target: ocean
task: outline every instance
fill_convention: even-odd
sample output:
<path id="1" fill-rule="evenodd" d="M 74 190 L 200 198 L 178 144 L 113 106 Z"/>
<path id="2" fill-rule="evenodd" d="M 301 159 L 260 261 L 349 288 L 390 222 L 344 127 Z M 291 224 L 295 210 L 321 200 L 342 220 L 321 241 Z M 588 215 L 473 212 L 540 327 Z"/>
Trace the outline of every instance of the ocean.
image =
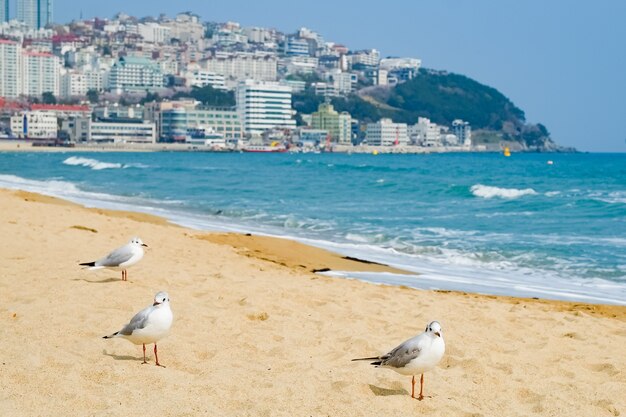
<path id="1" fill-rule="evenodd" d="M 0 152 L 0 186 L 52 195 L 93 207 L 139 211 L 166 217 L 175 223 L 201 230 L 245 232 L 290 238 L 347 255 L 411 270 L 417 275 L 330 272 L 331 275 L 380 283 L 424 288 L 626 305 L 626 154 L 514 154 L 507 159 L 501 155 L 480 153 L 416 155 L 184 153 L 84 153 L 69 152 Z M 119 236 L 122 242 L 131 236 Z"/>

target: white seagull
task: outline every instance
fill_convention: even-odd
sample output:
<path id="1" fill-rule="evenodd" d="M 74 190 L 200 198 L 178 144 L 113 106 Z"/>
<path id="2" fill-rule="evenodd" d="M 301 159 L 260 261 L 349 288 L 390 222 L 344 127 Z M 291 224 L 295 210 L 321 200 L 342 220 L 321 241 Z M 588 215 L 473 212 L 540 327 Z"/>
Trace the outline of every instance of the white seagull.
<path id="1" fill-rule="evenodd" d="M 81 263 L 78 265 L 90 267 L 89 269 L 97 269 L 108 268 L 121 269 L 122 273 L 122 281 L 127 281 L 127 268 L 139 262 L 143 258 L 144 254 L 143 247 L 147 247 L 139 237 L 134 237 L 128 244 L 116 249 L 104 257 L 96 261 Z"/>
<path id="2" fill-rule="evenodd" d="M 424 332 L 404 342 L 385 355 L 373 357 L 353 359 L 353 361 L 366 360 L 375 360 L 370 364 L 378 367 L 389 368 L 403 375 L 412 375 L 412 390 L 411 397 L 415 398 L 414 394 L 415 386 L 415 375 L 421 374 L 419 400 L 423 399 L 424 372 L 431 370 L 439 363 L 443 356 L 445 351 L 445 345 L 441 326 L 439 322 L 434 321 L 428 324 Z"/>
<path id="3" fill-rule="evenodd" d="M 144 359 L 143 364 L 147 364 L 146 357 L 146 344 L 154 343 L 154 350 L 156 365 L 165 367 L 159 363 L 157 352 L 157 342 L 168 334 L 172 324 L 173 319 L 173 315 L 170 308 L 169 297 L 166 292 L 161 291 L 155 295 L 153 305 L 142 310 L 135 315 L 128 324 L 119 331 L 104 337 L 106 339 L 118 337 L 122 337 L 137 345 L 142 344 Z"/>

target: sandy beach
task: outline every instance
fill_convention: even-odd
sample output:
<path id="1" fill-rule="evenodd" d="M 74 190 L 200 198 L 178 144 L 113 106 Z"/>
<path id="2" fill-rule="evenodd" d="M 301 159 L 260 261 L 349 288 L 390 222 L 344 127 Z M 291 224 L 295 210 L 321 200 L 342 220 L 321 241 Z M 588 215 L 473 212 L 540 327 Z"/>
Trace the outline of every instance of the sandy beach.
<path id="1" fill-rule="evenodd" d="M 390 270 L 382 265 L 364 263 L 292 242 L 256 236 L 213 234 L 177 227 L 158 217 L 134 213 L 90 209 L 50 197 L 18 191 L 0 190 L 0 416 L 66 415 L 253 416 L 383 416 L 412 415 L 447 416 L 626 416 L 626 307 L 521 299 L 377 285 L 313 274 L 315 269 Z M 439 368 L 425 375 L 425 401 L 410 399 L 410 378 L 351 359 L 383 353 L 422 331 L 430 320 L 440 320 L 448 349 Z M 152 353 L 148 365 L 143 365 L 141 348 L 121 339 L 105 340 L 101 337 L 120 329 L 135 313 L 149 304 L 158 290 L 168 291 L 175 318 L 171 334 L 159 343 L 159 359 L 167 368 L 155 367 Z M 94 260 L 137 235 L 149 246 L 143 261 L 129 270 L 129 282 L 121 282 L 119 272 L 111 270 L 87 271 L 77 263 Z"/>

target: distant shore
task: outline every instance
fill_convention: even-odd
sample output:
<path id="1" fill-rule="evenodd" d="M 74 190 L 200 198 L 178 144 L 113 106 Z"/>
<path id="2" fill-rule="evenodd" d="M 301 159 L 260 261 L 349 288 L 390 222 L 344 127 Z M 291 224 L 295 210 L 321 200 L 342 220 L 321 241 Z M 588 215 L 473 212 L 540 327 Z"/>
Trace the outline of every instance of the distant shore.
<path id="1" fill-rule="evenodd" d="M 191 144 L 163 143 L 146 144 L 138 143 L 92 144 L 74 144 L 70 146 L 36 146 L 33 141 L 26 140 L 0 139 L 0 151 L 20 151 L 31 152 L 35 151 L 52 152 L 241 152 L 237 150 L 227 150 L 217 151 L 205 146 L 200 146 Z M 357 146 L 335 145 L 331 151 L 335 153 L 362 153 L 385 154 L 421 154 L 461 152 L 465 153 L 472 152 L 498 152 L 498 149 L 456 147 L 435 147 L 429 148 L 413 146 L 373 146 L 361 145 Z M 292 152 L 299 152 L 297 149 Z"/>

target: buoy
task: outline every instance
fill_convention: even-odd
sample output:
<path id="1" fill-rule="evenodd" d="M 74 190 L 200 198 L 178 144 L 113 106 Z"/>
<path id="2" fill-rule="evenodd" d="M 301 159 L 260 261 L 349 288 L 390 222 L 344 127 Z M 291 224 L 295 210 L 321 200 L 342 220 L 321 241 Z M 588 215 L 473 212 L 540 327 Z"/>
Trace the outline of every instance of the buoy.
<path id="1" fill-rule="evenodd" d="M 378 155 L 379 151 L 378 153 L 378 150 L 373 150 L 372 153 L 374 155 Z"/>
<path id="2" fill-rule="evenodd" d="M 553 165 L 553 161 L 552 160 L 548 160 L 547 163 L 549 165 Z"/>
<path id="3" fill-rule="evenodd" d="M 511 155 L 509 147 L 505 147 L 504 149 L 504 153 L 503 153 L 505 157 L 510 157 Z"/>

